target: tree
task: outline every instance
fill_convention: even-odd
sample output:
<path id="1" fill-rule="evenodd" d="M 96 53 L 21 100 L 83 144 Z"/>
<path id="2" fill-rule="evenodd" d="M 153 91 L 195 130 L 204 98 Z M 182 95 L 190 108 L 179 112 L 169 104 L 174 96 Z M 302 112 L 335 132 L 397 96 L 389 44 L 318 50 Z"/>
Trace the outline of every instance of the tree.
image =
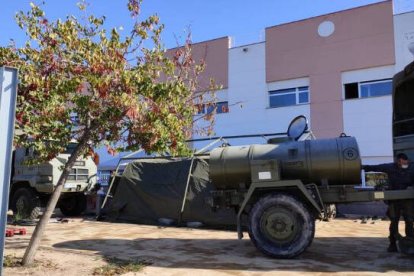
<path id="1" fill-rule="evenodd" d="M 49 21 L 41 7 L 31 3 L 31 9 L 27 12 L 19 12 L 16 17 L 19 25 L 27 33 L 28 41 L 21 49 L 13 46 L 0 48 L 0 64 L 19 68 L 20 78 L 16 118 L 17 128 L 21 129 L 23 134 L 16 137 L 15 144 L 23 146 L 32 146 L 39 153 L 35 162 L 50 160 L 63 151 L 72 139 L 76 139 L 79 143 L 62 169 L 62 174 L 48 203 L 44 214 L 36 227 L 23 259 L 24 266 L 31 264 L 47 223 L 57 203 L 64 184 L 74 163 L 79 156 L 87 156 L 96 146 L 106 145 L 108 152 L 113 153 L 119 150 L 134 150 L 142 147 L 146 152 L 169 152 L 174 155 L 185 155 L 191 153 L 185 142 L 193 133 L 193 116 L 196 112 L 196 102 L 203 98 L 204 93 L 197 92 L 197 78 L 203 69 L 203 63 L 196 63 L 191 56 L 191 42 L 187 41 L 186 46 L 178 49 L 173 58 L 167 58 L 160 37 L 163 27 L 157 16 L 151 16 L 144 20 L 138 20 L 141 0 L 128 0 L 127 4 L 132 20 L 130 34 L 123 38 L 115 28 L 108 31 L 104 28 L 105 17 L 89 16 L 82 21 L 73 16 L 68 16 L 65 20 Z M 86 3 L 80 2 L 79 8 L 85 11 Z M 211 120 L 212 116 L 208 115 L 205 119 Z"/>

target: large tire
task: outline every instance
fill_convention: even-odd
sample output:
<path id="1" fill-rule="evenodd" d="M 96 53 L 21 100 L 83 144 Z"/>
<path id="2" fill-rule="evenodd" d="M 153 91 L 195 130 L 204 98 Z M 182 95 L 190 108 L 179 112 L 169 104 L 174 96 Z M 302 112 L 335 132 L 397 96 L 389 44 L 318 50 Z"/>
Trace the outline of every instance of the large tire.
<path id="1" fill-rule="evenodd" d="M 41 202 L 39 198 L 37 193 L 32 189 L 28 187 L 22 187 L 14 191 L 11 199 L 10 206 L 16 219 L 35 219 L 39 217 L 41 210 Z"/>
<path id="2" fill-rule="evenodd" d="M 256 247 L 265 254 L 277 258 L 292 258 L 302 253 L 311 243 L 314 237 L 315 229 L 315 220 L 303 204 L 292 196 L 285 194 L 271 194 L 259 199 L 252 209 L 249 215 L 249 235 L 251 240 Z"/>
<path id="3" fill-rule="evenodd" d="M 63 215 L 68 216 L 77 216 L 81 214 L 81 213 L 85 211 L 87 205 L 86 196 L 82 194 L 78 195 L 72 196 L 60 200 L 59 207 Z"/>

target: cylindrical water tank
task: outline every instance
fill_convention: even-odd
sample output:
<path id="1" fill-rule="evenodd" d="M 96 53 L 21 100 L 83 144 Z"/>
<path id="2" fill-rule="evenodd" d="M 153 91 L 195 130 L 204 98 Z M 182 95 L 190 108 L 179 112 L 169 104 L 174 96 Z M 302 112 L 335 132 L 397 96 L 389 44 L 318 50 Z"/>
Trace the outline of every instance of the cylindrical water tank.
<path id="1" fill-rule="evenodd" d="M 213 150 L 210 154 L 210 177 L 217 189 L 236 189 L 240 187 L 248 187 L 251 182 L 251 160 L 277 160 L 280 166 L 280 174 L 282 180 L 287 180 L 298 179 L 305 183 L 314 183 L 318 185 L 325 183 L 330 185 L 353 184 L 360 183 L 361 160 L 357 143 L 354 137 L 345 136 L 331 139 L 308 140 L 302 141 L 290 141 L 275 145 L 268 144 L 264 145 L 234 146 L 218 148 Z"/>

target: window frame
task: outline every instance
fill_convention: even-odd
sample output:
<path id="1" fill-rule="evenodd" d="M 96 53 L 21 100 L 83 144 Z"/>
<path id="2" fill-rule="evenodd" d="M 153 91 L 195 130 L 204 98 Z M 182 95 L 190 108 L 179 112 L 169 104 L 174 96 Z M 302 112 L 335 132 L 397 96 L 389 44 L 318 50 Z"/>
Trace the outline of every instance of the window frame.
<path id="1" fill-rule="evenodd" d="M 381 79 L 365 81 L 357 81 L 353 82 L 345 83 L 342 84 L 343 90 L 343 100 L 348 100 L 363 99 L 379 97 L 387 96 L 391 96 L 392 94 L 392 78 L 389 78 L 385 79 Z M 370 95 L 370 91 L 368 91 L 368 96 L 364 97 L 362 97 L 362 86 L 367 85 L 376 84 L 378 83 L 391 83 L 391 89 L 389 94 L 381 95 Z M 354 84 L 355 83 L 356 83 L 358 88 L 358 97 L 356 98 L 347 98 L 347 94 L 346 85 Z"/>
<path id="2" fill-rule="evenodd" d="M 89 169 L 81 168 L 72 168 L 68 176 L 67 181 L 67 182 L 84 181 L 88 179 L 89 177 Z M 75 179 L 72 179 L 73 178 Z"/>
<path id="3" fill-rule="evenodd" d="M 310 89 L 309 85 L 304 85 L 306 86 L 301 86 L 272 90 L 268 91 L 268 108 L 278 108 L 294 106 L 301 105 L 310 104 Z M 286 95 L 291 95 L 294 94 L 295 96 L 295 104 L 292 104 L 280 106 L 272 106 L 271 102 L 271 98 L 274 97 Z M 308 94 L 307 95 L 307 101 L 305 102 L 300 102 L 300 94 L 304 93 Z"/>
<path id="4" fill-rule="evenodd" d="M 229 113 L 229 105 L 228 101 L 220 101 L 216 102 L 207 104 L 196 104 L 197 108 L 198 109 L 196 114 L 194 115 L 201 115 L 210 114 L 214 112 L 215 109 L 215 114 L 224 114 Z M 225 107 L 225 112 L 220 112 L 222 111 L 218 112 L 219 108 L 218 108 L 220 104 L 225 104 L 226 108 Z"/>
<path id="5" fill-rule="evenodd" d="M 392 95 L 392 79 L 382 79 L 380 80 L 369 81 L 359 82 L 358 85 L 359 98 L 363 98 L 380 97 L 385 96 Z M 363 85 L 368 85 L 377 84 L 379 83 L 391 83 L 391 89 L 389 94 L 381 95 L 373 95 L 375 96 L 370 95 L 370 91 L 368 91 L 369 95 L 366 97 L 362 97 L 362 89 L 361 89 Z"/>

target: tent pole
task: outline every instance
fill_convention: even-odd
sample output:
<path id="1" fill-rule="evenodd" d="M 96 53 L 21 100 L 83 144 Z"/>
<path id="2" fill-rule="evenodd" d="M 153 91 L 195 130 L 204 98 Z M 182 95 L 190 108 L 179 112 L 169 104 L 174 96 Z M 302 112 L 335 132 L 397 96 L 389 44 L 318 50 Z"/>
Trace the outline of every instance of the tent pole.
<path id="1" fill-rule="evenodd" d="M 123 160 L 128 159 L 132 156 L 144 150 L 142 149 L 140 149 L 127 155 L 119 159 L 116 168 L 115 173 L 113 173 L 109 187 L 105 195 L 105 197 L 100 208 L 98 209 L 103 209 L 105 206 L 109 196 L 111 190 L 116 176 L 118 175 L 119 168 L 122 161 Z"/>
<path id="2" fill-rule="evenodd" d="M 105 197 L 101 206 L 100 209 L 103 209 L 105 206 L 111 190 L 114 182 L 115 180 L 115 176 L 117 175 L 119 167 L 119 165 L 121 161 L 122 160 L 119 160 L 115 172 L 112 172 L 112 177 L 110 177 L 111 179 L 111 181 L 108 189 L 105 195 Z"/>
<path id="3" fill-rule="evenodd" d="M 199 154 L 205 153 L 205 151 L 211 147 L 213 145 L 214 145 L 219 142 L 223 140 L 223 138 L 221 137 L 213 141 L 201 149 L 199 150 L 195 153 L 196 155 Z"/>
<path id="4" fill-rule="evenodd" d="M 187 178 L 186 186 L 183 199 L 182 202 L 182 204 L 178 220 L 178 226 L 180 226 L 181 225 L 182 217 L 184 211 L 185 205 L 186 200 L 189 187 L 189 185 L 191 177 L 192 169 L 194 161 L 194 157 L 192 157 L 190 166 Z"/>

